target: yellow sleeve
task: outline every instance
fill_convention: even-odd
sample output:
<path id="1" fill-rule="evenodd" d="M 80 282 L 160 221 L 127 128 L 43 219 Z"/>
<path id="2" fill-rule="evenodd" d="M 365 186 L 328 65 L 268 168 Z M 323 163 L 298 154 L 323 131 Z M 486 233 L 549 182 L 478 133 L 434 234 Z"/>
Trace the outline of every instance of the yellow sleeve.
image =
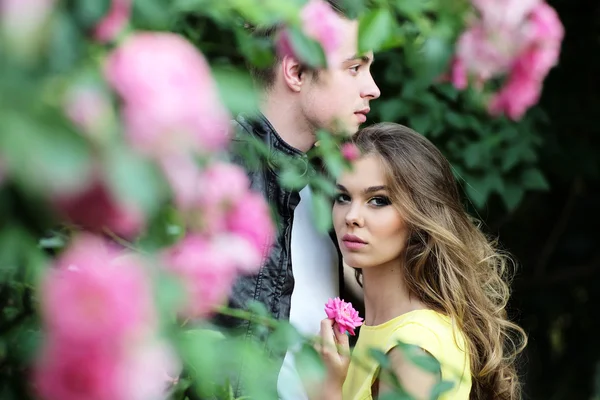
<path id="1" fill-rule="evenodd" d="M 395 330 L 389 342 L 386 347 L 386 352 L 388 352 L 397 345 L 398 341 L 408 344 L 417 346 L 428 352 L 440 362 L 443 360 L 442 354 L 443 348 L 440 340 L 433 330 L 418 323 L 410 322 L 399 327 Z"/>

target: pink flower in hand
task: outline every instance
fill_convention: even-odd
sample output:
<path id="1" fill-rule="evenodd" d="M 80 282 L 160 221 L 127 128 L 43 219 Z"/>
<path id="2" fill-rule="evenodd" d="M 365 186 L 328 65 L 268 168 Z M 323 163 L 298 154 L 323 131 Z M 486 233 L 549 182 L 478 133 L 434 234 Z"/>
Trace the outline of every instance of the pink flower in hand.
<path id="1" fill-rule="evenodd" d="M 347 330 L 351 335 L 355 335 L 354 329 L 362 325 L 363 318 L 358 316 L 358 312 L 353 308 L 351 303 L 347 303 L 338 297 L 329 300 L 324 307 L 328 318 L 334 320 L 338 327 L 340 333 L 345 333 Z"/>

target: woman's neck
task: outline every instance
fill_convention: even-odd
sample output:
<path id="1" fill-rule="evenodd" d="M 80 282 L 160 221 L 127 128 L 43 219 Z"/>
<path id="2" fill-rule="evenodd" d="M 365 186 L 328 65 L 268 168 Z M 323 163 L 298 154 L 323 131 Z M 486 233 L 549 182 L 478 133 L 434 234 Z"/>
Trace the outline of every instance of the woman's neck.
<path id="1" fill-rule="evenodd" d="M 391 265 L 384 265 L 373 267 L 363 269 L 363 284 L 365 308 L 365 325 L 379 325 L 408 312 L 419 309 L 423 309 L 427 308 L 424 304 L 409 293 L 404 277 L 403 266 L 398 263 Z"/>

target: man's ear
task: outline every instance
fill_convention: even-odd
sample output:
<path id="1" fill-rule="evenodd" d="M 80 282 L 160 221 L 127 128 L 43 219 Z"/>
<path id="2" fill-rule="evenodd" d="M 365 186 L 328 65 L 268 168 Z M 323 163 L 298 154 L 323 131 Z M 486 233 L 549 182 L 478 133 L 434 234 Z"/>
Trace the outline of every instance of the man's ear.
<path id="1" fill-rule="evenodd" d="M 298 60 L 293 57 L 289 56 L 284 56 L 281 62 L 282 75 L 285 83 L 292 91 L 296 92 L 300 92 L 302 86 L 305 79 L 305 68 Z"/>

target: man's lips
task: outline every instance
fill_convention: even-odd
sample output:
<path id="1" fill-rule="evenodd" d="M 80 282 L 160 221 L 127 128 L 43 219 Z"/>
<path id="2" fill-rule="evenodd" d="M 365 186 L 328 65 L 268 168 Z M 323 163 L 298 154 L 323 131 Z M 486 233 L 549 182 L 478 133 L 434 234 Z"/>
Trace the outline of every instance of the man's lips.
<path id="1" fill-rule="evenodd" d="M 357 111 L 354 113 L 358 118 L 361 124 L 365 122 L 367 118 L 367 114 L 370 112 L 370 108 L 364 108 L 364 109 Z"/>

